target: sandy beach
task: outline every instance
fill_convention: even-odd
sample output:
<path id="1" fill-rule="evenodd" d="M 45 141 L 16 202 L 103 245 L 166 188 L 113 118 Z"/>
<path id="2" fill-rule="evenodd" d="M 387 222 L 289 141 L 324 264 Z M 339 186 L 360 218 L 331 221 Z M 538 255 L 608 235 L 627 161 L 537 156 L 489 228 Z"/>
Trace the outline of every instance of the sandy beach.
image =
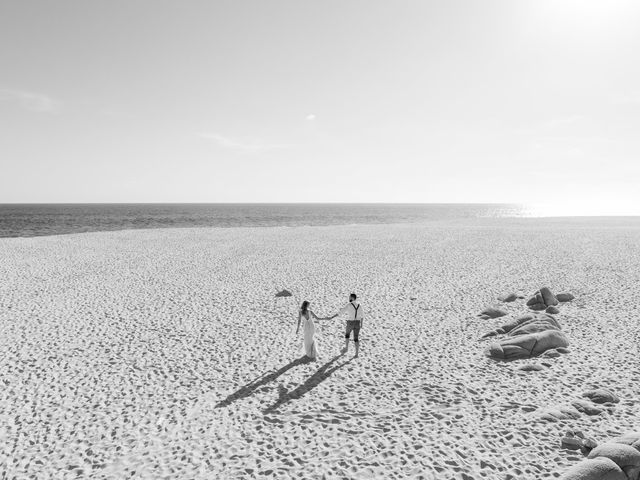
<path id="1" fill-rule="evenodd" d="M 557 478 L 584 458 L 580 452 L 562 448 L 561 440 L 567 430 L 580 431 L 599 442 L 640 428 L 640 220 L 503 219 L 412 225 L 139 230 L 0 240 L 0 469 L 5 478 L 217 478 L 319 478 L 532 479 Z M 543 286 L 576 296 L 554 315 L 569 340 L 569 352 L 558 357 L 498 362 L 484 355 L 491 340 L 480 337 L 528 310 L 525 299 Z M 366 310 L 359 358 L 342 354 L 344 320 L 318 322 L 319 361 L 301 361 L 302 334 L 295 335 L 296 310 L 305 298 L 319 317 L 336 313 L 353 290 Z M 540 417 L 546 409 L 581 399 L 584 391 L 606 387 L 621 399 L 601 412 L 553 422 Z M 477 314 L 491 304 L 506 310 L 509 316 L 482 321 Z M 500 304 L 497 296 L 520 291 L 526 298 Z M 293 297 L 275 298 L 281 289 L 291 290 Z M 537 372 L 519 368 L 532 363 L 543 367 Z"/>

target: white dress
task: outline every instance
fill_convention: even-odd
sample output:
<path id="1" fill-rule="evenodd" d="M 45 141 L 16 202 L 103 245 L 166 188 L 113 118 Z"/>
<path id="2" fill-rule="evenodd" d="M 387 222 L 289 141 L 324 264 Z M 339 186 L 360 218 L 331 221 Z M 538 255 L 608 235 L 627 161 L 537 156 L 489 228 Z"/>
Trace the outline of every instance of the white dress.
<path id="1" fill-rule="evenodd" d="M 316 329 L 313 319 L 313 315 L 309 312 L 307 314 L 308 318 L 302 315 L 303 329 L 303 352 L 306 356 L 314 359 L 318 357 L 318 353 L 317 342 L 314 337 Z"/>

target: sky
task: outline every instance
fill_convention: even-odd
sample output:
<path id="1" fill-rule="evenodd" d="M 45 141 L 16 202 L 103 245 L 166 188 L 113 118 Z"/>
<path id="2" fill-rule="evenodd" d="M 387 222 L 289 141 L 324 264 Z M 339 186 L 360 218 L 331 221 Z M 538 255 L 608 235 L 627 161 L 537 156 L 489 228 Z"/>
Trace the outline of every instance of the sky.
<path id="1" fill-rule="evenodd" d="M 601 214 L 640 214 L 640 2 L 633 0 L 430 1 L 328 0 L 208 0 L 204 1 L 128 0 L 1 0 L 0 11 L 0 203 L 59 202 L 295 202 L 532 203 Z"/>

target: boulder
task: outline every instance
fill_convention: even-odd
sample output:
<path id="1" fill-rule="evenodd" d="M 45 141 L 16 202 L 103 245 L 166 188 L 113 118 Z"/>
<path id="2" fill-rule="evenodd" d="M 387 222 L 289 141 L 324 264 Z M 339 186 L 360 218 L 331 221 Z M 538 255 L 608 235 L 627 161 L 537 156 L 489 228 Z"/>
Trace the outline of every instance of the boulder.
<path id="1" fill-rule="evenodd" d="M 590 451 L 594 449 L 597 445 L 597 442 L 592 438 L 586 438 L 584 439 L 583 440 L 583 444 L 581 450 L 584 455 L 588 455 Z"/>
<path id="2" fill-rule="evenodd" d="M 561 439 L 561 446 L 568 449 L 573 450 L 578 450 L 582 448 L 582 445 L 583 439 L 578 437 L 570 436 L 566 436 Z"/>
<path id="3" fill-rule="evenodd" d="M 545 304 L 543 303 L 538 303 L 531 305 L 530 308 L 535 311 L 541 311 L 546 309 L 547 308 Z"/>
<path id="4" fill-rule="evenodd" d="M 626 475 L 620 467 L 613 461 L 607 458 L 597 458 L 585 460 L 573 466 L 560 477 L 561 480 L 628 480 Z"/>
<path id="5" fill-rule="evenodd" d="M 505 311 L 495 307 L 486 307 L 479 315 L 483 317 L 493 318 L 497 318 L 508 315 L 506 314 L 509 314 Z"/>
<path id="6" fill-rule="evenodd" d="M 275 294 L 277 295 L 274 296 L 279 297 L 289 297 L 293 295 L 289 291 L 285 289 L 281 291 Z"/>
<path id="7" fill-rule="evenodd" d="M 627 480 L 640 480 L 640 467 L 636 466 L 630 466 L 628 467 L 623 467 L 623 469 L 622 469 L 627 476 Z"/>
<path id="8" fill-rule="evenodd" d="M 582 396 L 589 398 L 593 402 L 598 404 L 609 403 L 617 403 L 621 400 L 617 396 L 610 391 L 606 389 L 595 389 L 583 393 Z"/>
<path id="9" fill-rule="evenodd" d="M 570 293 L 559 293 L 556 297 L 559 302 L 568 302 L 572 301 L 575 297 Z"/>
<path id="10" fill-rule="evenodd" d="M 628 445 L 617 443 L 608 442 L 599 445 L 590 452 L 587 458 L 592 459 L 594 458 L 605 457 L 615 462 L 620 468 L 629 467 L 640 467 L 640 451 Z"/>
<path id="11" fill-rule="evenodd" d="M 557 298 L 551 291 L 548 287 L 542 287 L 539 292 L 543 299 L 543 303 L 548 307 L 549 306 L 553 306 L 558 305 L 559 302 Z"/>
<path id="12" fill-rule="evenodd" d="M 544 301 L 542 296 L 540 292 L 536 292 L 527 302 L 526 304 L 527 306 L 531 306 L 537 304 L 544 304 Z"/>
<path id="13" fill-rule="evenodd" d="M 560 311 L 557 307 L 553 306 L 550 306 L 545 309 L 545 311 L 546 313 L 551 314 L 556 314 L 560 313 Z"/>
<path id="14" fill-rule="evenodd" d="M 547 330 L 528 334 L 518 335 L 498 342 L 492 343 L 487 350 L 487 355 L 495 359 L 510 360 L 533 357 L 543 354 L 545 351 L 559 347 L 566 347 L 569 343 L 567 338 L 561 331 L 555 330 Z"/>

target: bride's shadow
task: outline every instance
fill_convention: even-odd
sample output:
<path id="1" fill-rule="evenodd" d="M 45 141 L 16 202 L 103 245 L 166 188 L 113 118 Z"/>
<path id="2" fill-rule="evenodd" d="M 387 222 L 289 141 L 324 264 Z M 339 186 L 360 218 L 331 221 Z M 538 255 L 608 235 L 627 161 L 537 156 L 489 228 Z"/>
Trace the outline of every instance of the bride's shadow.
<path id="1" fill-rule="evenodd" d="M 269 373 L 268 372 L 258 377 L 229 395 L 227 397 L 216 404 L 215 408 L 219 408 L 226 407 L 238 400 L 251 396 L 254 392 L 270 383 L 289 370 L 297 366 L 309 363 L 312 360 L 305 356 L 294 360 L 276 371 Z"/>
<path id="2" fill-rule="evenodd" d="M 302 384 L 290 392 L 283 387 L 280 387 L 279 396 L 275 403 L 264 410 L 264 414 L 272 413 L 285 404 L 301 397 L 310 391 L 332 375 L 335 371 L 350 363 L 353 359 L 353 357 L 339 364 L 333 365 L 344 355 L 341 354 L 334 357 L 322 366 L 310 377 Z"/>

